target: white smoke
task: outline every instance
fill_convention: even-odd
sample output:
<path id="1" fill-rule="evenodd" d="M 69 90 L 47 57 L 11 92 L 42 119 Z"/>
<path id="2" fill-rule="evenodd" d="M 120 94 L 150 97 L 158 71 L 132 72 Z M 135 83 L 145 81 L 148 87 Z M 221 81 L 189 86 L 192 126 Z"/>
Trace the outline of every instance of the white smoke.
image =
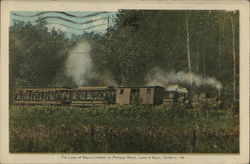
<path id="1" fill-rule="evenodd" d="M 90 44 L 86 41 L 81 41 L 70 51 L 66 60 L 65 72 L 67 76 L 68 76 L 73 79 L 76 85 L 80 86 L 87 85 L 91 85 L 93 84 L 88 84 L 89 81 L 93 80 L 101 82 L 101 84 L 106 85 L 113 86 L 117 86 L 117 83 L 109 72 L 98 73 L 94 72 L 92 59 L 90 54 L 91 50 L 91 48 Z"/>
<path id="2" fill-rule="evenodd" d="M 168 85 L 166 88 L 167 91 L 175 91 L 183 93 L 188 93 L 187 89 L 186 88 L 182 88 L 178 85 L 174 84 L 176 85 Z"/>
<path id="3" fill-rule="evenodd" d="M 146 77 L 147 85 L 154 85 L 167 86 L 170 84 L 177 84 L 182 83 L 195 85 L 195 86 L 199 87 L 203 85 L 205 85 L 210 86 L 219 90 L 222 88 L 222 84 L 219 81 L 212 77 L 208 77 L 204 78 L 197 74 L 191 73 L 191 74 L 181 71 L 177 72 L 177 73 L 173 71 L 169 72 L 165 72 L 158 68 L 155 68 L 151 70 Z"/>
<path id="4" fill-rule="evenodd" d="M 86 84 L 87 80 L 91 78 L 92 62 L 90 54 L 91 48 L 91 47 L 88 42 L 84 41 L 82 41 L 79 43 L 70 51 L 68 56 L 66 62 L 65 72 L 67 76 L 71 77 L 78 86 L 82 86 L 82 85 Z"/>

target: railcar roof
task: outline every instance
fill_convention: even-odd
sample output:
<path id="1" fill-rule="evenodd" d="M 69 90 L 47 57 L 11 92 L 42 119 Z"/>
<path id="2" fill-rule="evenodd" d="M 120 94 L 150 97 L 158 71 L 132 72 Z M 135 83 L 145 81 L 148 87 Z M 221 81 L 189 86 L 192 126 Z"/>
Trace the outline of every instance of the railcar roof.
<path id="1" fill-rule="evenodd" d="M 83 87 L 73 88 L 76 90 L 99 90 L 110 89 L 113 87 L 103 86 L 87 86 Z"/>
<path id="2" fill-rule="evenodd" d="M 45 90 L 72 90 L 69 88 L 19 88 L 16 90 L 22 90 L 27 91 L 25 90 L 29 91 L 36 90 L 34 91 Z"/>
<path id="3" fill-rule="evenodd" d="M 34 91 L 45 90 L 67 90 L 65 91 L 70 90 L 103 90 L 107 89 L 124 88 L 163 88 L 165 87 L 157 86 L 120 86 L 116 87 L 108 86 L 84 86 L 82 87 L 74 88 L 58 87 L 40 87 L 42 88 L 34 87 L 19 88 L 16 90 L 21 90 L 25 91 L 25 90 L 29 91 L 34 90 Z"/>
<path id="4" fill-rule="evenodd" d="M 163 88 L 165 87 L 159 86 L 119 86 L 116 88 Z"/>

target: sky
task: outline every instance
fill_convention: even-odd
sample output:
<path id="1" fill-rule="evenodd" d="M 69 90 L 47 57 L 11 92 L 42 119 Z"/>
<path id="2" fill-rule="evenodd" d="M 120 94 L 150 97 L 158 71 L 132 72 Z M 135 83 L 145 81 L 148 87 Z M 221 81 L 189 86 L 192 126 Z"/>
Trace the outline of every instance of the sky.
<path id="1" fill-rule="evenodd" d="M 93 11 L 93 12 L 71 11 L 13 11 L 11 12 L 10 21 L 10 26 L 14 25 L 14 21 L 18 21 L 17 20 L 26 22 L 30 22 L 35 25 L 37 19 L 38 21 L 39 17 L 47 18 L 46 19 L 48 23 L 47 26 L 49 30 L 52 30 L 52 28 L 59 29 L 64 32 L 65 32 L 67 37 L 69 37 L 73 34 L 79 35 L 83 33 L 83 31 L 88 32 L 92 32 L 104 34 L 105 33 L 108 26 L 110 26 L 114 25 L 114 20 L 116 16 L 117 12 L 116 11 L 112 12 L 106 12 L 98 11 L 100 12 Z M 109 25 L 108 22 L 108 18 L 109 20 Z"/>

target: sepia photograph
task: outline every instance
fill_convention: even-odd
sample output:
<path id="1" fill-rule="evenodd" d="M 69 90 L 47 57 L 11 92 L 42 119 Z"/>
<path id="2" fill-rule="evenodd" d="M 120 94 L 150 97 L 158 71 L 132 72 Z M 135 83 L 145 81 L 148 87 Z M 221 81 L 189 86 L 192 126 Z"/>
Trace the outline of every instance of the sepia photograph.
<path id="1" fill-rule="evenodd" d="M 32 10 L 10 9 L 8 15 L 8 43 L 8 80 L 6 84 L 8 88 L 7 102 L 8 122 L 7 128 L 8 132 L 8 151 L 9 155 L 56 154 L 63 154 L 104 155 L 95 158 L 106 158 L 105 155 L 139 155 L 171 155 L 200 155 L 224 155 L 241 156 L 242 114 L 244 109 L 242 91 L 250 88 L 242 88 L 242 76 L 249 77 L 242 73 L 242 55 L 241 24 L 241 12 L 239 8 L 204 9 L 134 8 L 118 6 L 115 10 L 99 9 L 48 9 L 42 10 L 38 8 Z M 112 159 L 122 160 L 122 156 L 112 156 Z M 69 156 L 61 156 L 60 159 L 69 159 Z M 89 156 L 78 156 L 78 159 L 86 158 Z M 158 159 L 166 159 L 166 156 Z"/>

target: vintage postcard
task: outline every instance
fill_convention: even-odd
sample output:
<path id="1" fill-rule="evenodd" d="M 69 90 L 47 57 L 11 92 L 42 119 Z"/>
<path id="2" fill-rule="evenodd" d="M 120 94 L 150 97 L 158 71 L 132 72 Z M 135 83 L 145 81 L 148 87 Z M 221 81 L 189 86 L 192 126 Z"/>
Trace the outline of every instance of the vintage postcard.
<path id="1" fill-rule="evenodd" d="M 133 2 L 123 1 L 119 3 L 111 1 L 102 2 L 76 1 L 2 1 L 1 12 L 1 151 L 0 157 L 1 163 L 249 163 L 249 3 L 245 1 L 223 1 L 215 2 L 193 1 L 141 1 Z"/>

